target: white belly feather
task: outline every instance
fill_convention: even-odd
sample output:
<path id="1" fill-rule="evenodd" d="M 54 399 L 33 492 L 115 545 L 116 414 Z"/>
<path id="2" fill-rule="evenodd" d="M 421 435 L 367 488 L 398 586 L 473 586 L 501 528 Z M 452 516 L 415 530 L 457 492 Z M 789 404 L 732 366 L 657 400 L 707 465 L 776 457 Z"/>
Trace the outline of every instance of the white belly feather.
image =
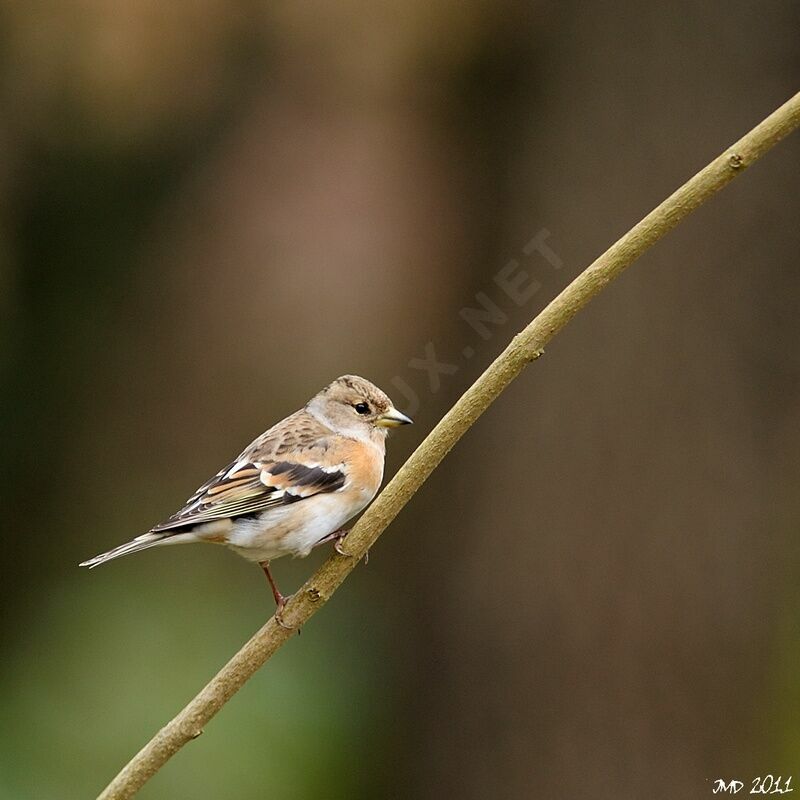
<path id="1" fill-rule="evenodd" d="M 260 562 L 288 555 L 305 557 L 321 539 L 340 528 L 367 505 L 375 494 L 362 492 L 346 492 L 353 499 L 349 504 L 340 493 L 322 494 L 294 503 L 269 509 L 256 518 L 234 520 L 233 527 L 227 536 L 227 543 L 230 548 L 248 560 Z"/>

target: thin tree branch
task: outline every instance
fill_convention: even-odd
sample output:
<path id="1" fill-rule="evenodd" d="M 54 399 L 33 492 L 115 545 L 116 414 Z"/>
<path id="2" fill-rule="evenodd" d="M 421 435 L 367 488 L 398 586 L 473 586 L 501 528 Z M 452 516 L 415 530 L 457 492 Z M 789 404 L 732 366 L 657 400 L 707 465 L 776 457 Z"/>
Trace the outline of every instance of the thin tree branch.
<path id="1" fill-rule="evenodd" d="M 299 630 L 326 602 L 459 439 L 529 362 L 541 356 L 544 347 L 591 299 L 683 219 L 800 125 L 800 97 L 798 93 L 671 195 L 579 275 L 514 339 L 435 427 L 371 505 L 341 545 L 348 555 L 333 554 L 288 602 L 282 614 L 285 624 Z M 132 797 L 182 746 L 202 733 L 203 727 L 262 665 L 292 636 L 292 632 L 270 619 L 174 719 L 138 752 L 101 794 L 98 800 L 119 800 Z"/>

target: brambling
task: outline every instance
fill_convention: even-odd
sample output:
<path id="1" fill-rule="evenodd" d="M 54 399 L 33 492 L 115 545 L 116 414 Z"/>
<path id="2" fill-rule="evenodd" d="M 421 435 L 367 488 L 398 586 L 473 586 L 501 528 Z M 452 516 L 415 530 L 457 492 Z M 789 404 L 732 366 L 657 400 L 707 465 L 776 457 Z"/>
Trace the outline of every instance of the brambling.
<path id="1" fill-rule="evenodd" d="M 365 508 L 375 496 L 382 481 L 387 430 L 413 421 L 397 410 L 384 392 L 362 377 L 347 375 L 337 378 L 299 410 L 257 437 L 236 459 L 199 488 L 179 511 L 138 538 L 79 564 L 92 568 L 118 557 L 156 546 L 205 541 L 225 545 L 241 556 L 262 566 L 275 598 L 278 620 L 287 598 L 281 594 L 271 574 L 269 561 L 288 554 L 304 557 L 318 544 L 342 538 L 342 525 Z"/>

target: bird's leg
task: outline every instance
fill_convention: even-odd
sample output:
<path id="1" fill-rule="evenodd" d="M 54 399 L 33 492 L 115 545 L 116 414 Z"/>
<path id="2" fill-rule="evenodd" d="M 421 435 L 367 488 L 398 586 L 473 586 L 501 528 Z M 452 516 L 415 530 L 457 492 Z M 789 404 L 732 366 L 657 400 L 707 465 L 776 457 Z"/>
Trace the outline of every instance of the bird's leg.
<path id="1" fill-rule="evenodd" d="M 276 605 L 280 609 L 285 605 L 286 599 L 281 593 L 276 584 L 272 576 L 269 568 L 270 562 L 267 560 L 259 564 L 264 572 L 267 579 L 270 585 Z"/>
<path id="2" fill-rule="evenodd" d="M 350 530 L 343 528 L 332 532 L 316 542 L 314 547 L 324 544 L 331 541 L 334 541 L 334 548 L 336 552 L 343 556 L 348 556 L 350 555 L 341 549 L 341 542 Z"/>
<path id="3" fill-rule="evenodd" d="M 275 619 L 278 624 L 287 629 L 291 629 L 283 622 L 282 615 L 282 611 L 288 598 L 282 595 L 275 582 L 271 574 L 269 567 L 269 560 L 259 563 L 270 585 L 276 605 Z"/>
<path id="4" fill-rule="evenodd" d="M 334 538 L 334 550 L 341 555 L 347 557 L 352 557 L 351 555 L 343 550 L 341 546 L 342 541 L 349 532 L 347 529 L 341 529 L 334 532 L 325 538 Z M 364 558 L 364 564 L 367 565 L 369 561 L 369 551 L 366 551 Z"/>
<path id="5" fill-rule="evenodd" d="M 341 529 L 331 534 L 334 538 L 334 548 L 336 552 L 343 556 L 348 556 L 351 555 L 347 553 L 342 549 L 341 544 L 344 539 L 349 531 L 346 529 Z"/>
<path id="6" fill-rule="evenodd" d="M 348 553 L 342 549 L 341 544 L 344 539 L 349 532 L 349 529 L 342 528 L 327 535 L 314 544 L 315 547 L 330 541 L 334 541 L 334 548 L 337 553 L 345 557 L 352 557 L 352 554 Z M 369 558 L 369 551 L 367 551 L 364 556 L 364 565 L 368 564 Z"/>

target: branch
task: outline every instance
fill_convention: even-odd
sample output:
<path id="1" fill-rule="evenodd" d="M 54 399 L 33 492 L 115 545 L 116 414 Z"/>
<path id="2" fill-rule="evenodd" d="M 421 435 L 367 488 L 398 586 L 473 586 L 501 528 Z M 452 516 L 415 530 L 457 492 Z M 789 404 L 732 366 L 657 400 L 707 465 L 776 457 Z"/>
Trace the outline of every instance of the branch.
<path id="1" fill-rule="evenodd" d="M 326 602 L 459 439 L 526 366 L 541 355 L 544 347 L 591 299 L 683 219 L 800 125 L 800 97 L 798 93 L 671 195 L 581 273 L 527 327 L 523 329 L 435 427 L 364 514 L 342 544 L 348 555 L 333 554 L 288 602 L 282 614 L 285 624 L 296 630 L 306 623 Z M 182 746 L 202 733 L 204 726 L 263 664 L 292 636 L 292 631 L 278 625 L 273 618 L 268 621 L 173 720 L 166 725 L 138 752 L 101 794 L 97 800 L 119 800 L 132 797 Z"/>

